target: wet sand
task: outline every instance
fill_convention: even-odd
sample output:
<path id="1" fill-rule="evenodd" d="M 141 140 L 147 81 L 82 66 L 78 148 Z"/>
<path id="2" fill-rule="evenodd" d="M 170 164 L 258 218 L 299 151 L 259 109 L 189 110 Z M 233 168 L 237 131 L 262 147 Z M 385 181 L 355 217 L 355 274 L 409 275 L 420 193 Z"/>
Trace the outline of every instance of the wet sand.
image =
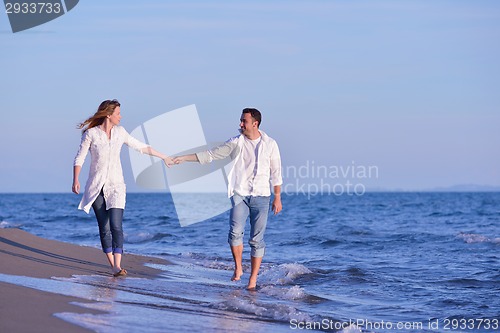
<path id="1" fill-rule="evenodd" d="M 23 276 L 49 279 L 53 277 L 70 277 L 74 275 L 98 275 L 111 276 L 111 270 L 104 255 L 100 249 L 44 239 L 18 229 L 0 229 L 0 273 L 15 276 Z M 97 314 L 102 312 L 69 304 L 73 302 L 89 303 L 83 299 L 45 292 L 8 283 L 0 282 L 0 332 L 45 332 L 60 333 L 67 332 L 71 333 L 90 332 L 86 329 L 66 322 L 52 315 L 55 313 L 66 312 Z M 157 258 L 126 254 L 123 259 L 123 267 L 126 268 L 130 277 L 155 278 L 160 271 L 143 265 L 147 263 L 166 265 L 167 261 Z"/>

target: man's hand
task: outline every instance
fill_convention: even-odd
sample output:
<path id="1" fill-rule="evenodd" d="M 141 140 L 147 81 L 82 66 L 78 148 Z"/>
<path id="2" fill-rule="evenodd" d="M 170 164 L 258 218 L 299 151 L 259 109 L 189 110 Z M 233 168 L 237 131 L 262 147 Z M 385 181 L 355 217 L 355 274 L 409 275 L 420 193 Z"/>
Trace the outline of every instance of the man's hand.
<path id="1" fill-rule="evenodd" d="M 185 162 L 184 156 L 177 156 L 173 158 L 173 163 L 176 164 L 180 164 L 184 162 Z"/>
<path id="2" fill-rule="evenodd" d="M 281 199 L 280 195 L 275 195 L 272 205 L 272 209 L 275 216 L 276 215 L 282 211 L 282 206 Z"/>

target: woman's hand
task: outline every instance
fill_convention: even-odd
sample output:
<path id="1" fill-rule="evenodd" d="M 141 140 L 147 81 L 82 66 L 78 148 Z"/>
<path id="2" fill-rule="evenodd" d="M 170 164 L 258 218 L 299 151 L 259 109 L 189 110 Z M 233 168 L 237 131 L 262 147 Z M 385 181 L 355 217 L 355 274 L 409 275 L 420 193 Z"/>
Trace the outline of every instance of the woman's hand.
<path id="1" fill-rule="evenodd" d="M 72 192 L 76 194 L 79 194 L 80 190 L 79 175 L 81 171 L 81 166 L 77 165 L 76 164 L 73 168 L 73 179 Z"/>
<path id="2" fill-rule="evenodd" d="M 72 188 L 72 192 L 76 194 L 79 194 L 80 190 L 80 184 L 78 180 L 75 180 L 73 183 Z"/>
<path id="3" fill-rule="evenodd" d="M 166 166 L 170 168 L 170 166 L 175 164 L 174 160 L 171 157 L 167 156 L 162 159 Z"/>

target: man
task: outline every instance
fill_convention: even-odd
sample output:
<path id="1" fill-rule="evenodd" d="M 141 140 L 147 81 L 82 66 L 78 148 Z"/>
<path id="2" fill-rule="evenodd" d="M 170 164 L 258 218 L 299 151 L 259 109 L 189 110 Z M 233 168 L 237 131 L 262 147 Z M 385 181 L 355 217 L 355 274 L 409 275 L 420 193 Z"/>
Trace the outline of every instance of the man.
<path id="1" fill-rule="evenodd" d="M 280 154 L 277 143 L 265 133 L 259 129 L 261 122 L 261 112 L 254 108 L 244 108 L 240 120 L 240 135 L 230 139 L 223 144 L 213 149 L 199 153 L 175 157 L 173 163 L 178 164 L 186 161 L 197 162 L 203 164 L 228 157 L 232 158 L 233 164 L 228 176 L 228 195 L 231 199 L 232 205 L 230 213 L 230 228 L 228 238 L 235 265 L 232 281 L 239 281 L 243 273 L 242 265 L 243 237 L 246 220 L 250 217 L 251 232 L 249 242 L 251 249 L 251 275 L 247 286 L 247 290 L 256 290 L 257 278 L 265 249 L 264 235 L 267 223 L 271 193 L 270 184 L 273 188 L 274 196 L 272 208 L 275 215 L 282 211 L 281 194 L 281 187 L 282 183 Z"/>

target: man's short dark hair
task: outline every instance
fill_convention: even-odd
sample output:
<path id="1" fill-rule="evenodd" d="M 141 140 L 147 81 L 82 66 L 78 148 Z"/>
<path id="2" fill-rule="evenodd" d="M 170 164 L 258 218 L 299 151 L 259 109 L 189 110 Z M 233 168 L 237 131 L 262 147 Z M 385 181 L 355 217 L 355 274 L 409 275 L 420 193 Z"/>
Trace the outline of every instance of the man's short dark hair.
<path id="1" fill-rule="evenodd" d="M 254 108 L 246 108 L 242 110 L 243 115 L 245 113 L 250 113 L 253 119 L 258 122 L 258 127 L 260 126 L 261 122 L 261 115 L 260 111 Z"/>

